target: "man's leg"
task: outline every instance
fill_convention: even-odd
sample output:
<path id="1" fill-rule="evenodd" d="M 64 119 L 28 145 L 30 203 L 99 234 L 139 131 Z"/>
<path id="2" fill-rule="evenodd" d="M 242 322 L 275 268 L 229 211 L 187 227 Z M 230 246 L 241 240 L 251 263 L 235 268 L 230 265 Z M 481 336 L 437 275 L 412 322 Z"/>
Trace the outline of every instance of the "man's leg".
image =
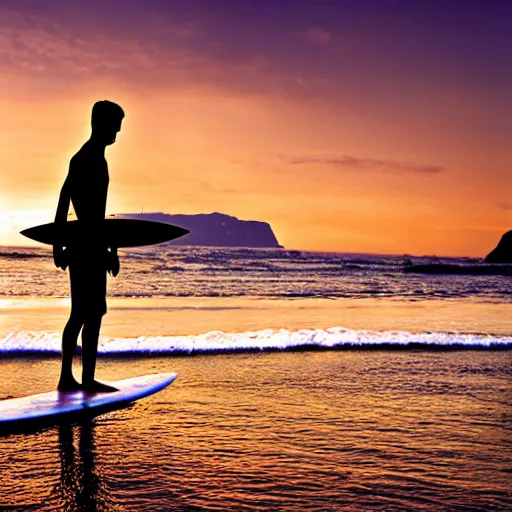
<path id="1" fill-rule="evenodd" d="M 83 323 L 80 317 L 72 312 L 63 332 L 62 343 L 62 360 L 60 377 L 57 389 L 60 391 L 75 391 L 79 389 L 79 384 L 74 378 L 72 372 L 72 365 L 77 343 L 78 336 L 83 325 Z"/>
<path id="2" fill-rule="evenodd" d="M 97 355 L 99 334 L 101 326 L 102 315 L 96 315 L 88 318 L 85 321 L 82 333 L 82 389 L 92 392 L 111 392 L 118 390 L 111 386 L 99 382 L 94 379 Z"/>

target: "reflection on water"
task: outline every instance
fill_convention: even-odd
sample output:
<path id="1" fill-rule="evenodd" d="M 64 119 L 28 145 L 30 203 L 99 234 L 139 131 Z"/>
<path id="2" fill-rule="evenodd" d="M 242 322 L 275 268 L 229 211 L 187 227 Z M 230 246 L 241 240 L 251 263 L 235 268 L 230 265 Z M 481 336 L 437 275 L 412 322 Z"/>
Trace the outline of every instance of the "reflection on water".
<path id="1" fill-rule="evenodd" d="M 61 477 L 58 491 L 63 504 L 63 509 L 67 511 L 101 511 L 112 510 L 112 500 L 109 500 L 109 491 L 104 479 L 98 471 L 95 462 L 96 457 L 94 439 L 95 424 L 93 419 L 88 419 L 77 425 L 61 424 L 58 428 L 59 449 L 61 468 Z M 75 446 L 74 438 L 76 433 L 78 437 L 78 446 Z"/>
<path id="2" fill-rule="evenodd" d="M 109 483 L 113 477 L 104 475 L 105 465 L 97 463 L 98 451 L 106 450 L 104 446 L 97 451 L 97 419 L 87 418 L 78 423 L 63 423 L 58 426 L 36 431 L 0 436 L 0 510 L 30 511 L 101 512 L 107 511 L 120 512 L 124 510 L 117 505 Z"/>
<path id="3" fill-rule="evenodd" d="M 90 422 L 0 439 L 0 510 L 31 511 L 206 511 L 359 512 L 504 512 L 512 510 L 510 437 L 512 433 L 512 365 L 509 352 L 344 352 L 258 354 L 209 357 L 101 361 L 101 376 L 108 380 L 175 369 L 181 377 L 170 387 L 126 409 L 103 415 Z M 22 393 L 11 385 L 28 368 L 15 361 L 0 361 L 0 393 Z M 29 373 L 40 377 L 39 390 L 54 385 L 54 361 L 32 360 Z"/>

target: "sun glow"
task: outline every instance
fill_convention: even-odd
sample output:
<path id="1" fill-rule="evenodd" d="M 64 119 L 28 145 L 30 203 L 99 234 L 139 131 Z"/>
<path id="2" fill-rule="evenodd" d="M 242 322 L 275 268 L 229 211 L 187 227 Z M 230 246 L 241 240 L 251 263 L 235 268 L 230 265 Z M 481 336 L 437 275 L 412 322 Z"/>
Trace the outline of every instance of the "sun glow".
<path id="1" fill-rule="evenodd" d="M 54 221 L 53 220 L 54 213 L 49 210 L 36 209 L 32 210 L 0 210 L 0 234 L 3 245 L 41 245 L 22 236 L 20 231 L 33 226 Z"/>
<path id="2" fill-rule="evenodd" d="M 34 245 L 18 233 L 24 228 L 52 221 L 71 157 L 90 136 L 90 109 L 97 99 L 110 99 L 121 105 L 127 114 L 116 143 L 106 151 L 110 177 L 107 213 L 151 211 L 190 214 L 220 212 L 243 219 L 269 222 L 283 247 L 303 250 L 484 256 L 511 225 L 508 119 L 502 106 L 509 103 L 506 90 L 482 88 L 478 77 L 490 72 L 488 83 L 500 81 L 509 56 L 498 46 L 486 56 L 472 30 L 462 34 L 468 53 L 460 55 L 451 30 L 419 33 L 404 26 L 403 40 L 394 38 L 397 20 L 378 15 L 381 31 L 365 23 L 348 28 L 341 18 L 327 21 L 340 23 L 338 32 L 315 26 L 297 34 L 287 19 L 275 18 L 281 25 L 261 40 L 245 34 L 260 35 L 265 26 L 224 17 L 221 10 L 211 9 L 212 22 L 183 32 L 180 21 L 163 8 L 159 21 L 142 4 L 124 9 L 114 25 L 96 23 L 86 1 L 81 8 L 68 8 L 31 14 L 24 8 L 0 9 L 0 80 L 3 123 L 0 132 L 0 245 Z M 429 44 L 440 36 L 444 43 Z M 417 46 L 421 37 L 432 38 Z M 228 33 L 235 39 L 223 40 Z"/>

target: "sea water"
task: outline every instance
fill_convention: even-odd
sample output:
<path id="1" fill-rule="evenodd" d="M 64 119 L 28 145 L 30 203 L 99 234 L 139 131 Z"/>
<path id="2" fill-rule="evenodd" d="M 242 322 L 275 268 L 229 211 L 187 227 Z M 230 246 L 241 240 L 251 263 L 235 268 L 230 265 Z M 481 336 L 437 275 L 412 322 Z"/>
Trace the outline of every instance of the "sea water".
<path id="1" fill-rule="evenodd" d="M 178 371 L 179 377 L 171 387 L 128 408 L 75 424 L 67 424 L 32 433 L 0 437 L 0 510 L 195 510 L 434 511 L 506 511 L 512 509 L 512 459 L 510 449 L 512 422 L 512 340 L 510 276 L 414 275 L 403 272 L 404 257 L 315 253 L 279 250 L 174 248 L 127 252 L 121 255 L 121 275 L 109 281 L 109 310 L 102 327 L 98 376 L 107 381 L 158 372 Z M 0 399 L 53 390 L 58 375 L 60 336 L 69 311 L 67 275 L 55 268 L 48 249 L 3 248 L 0 255 Z M 469 259 L 445 259 L 450 265 L 476 265 Z M 429 263 L 433 258 L 412 258 L 414 262 Z"/>
<path id="2" fill-rule="evenodd" d="M 109 314 L 105 317 L 100 352 L 107 354 L 136 352 L 157 354 L 196 353 L 257 349 L 378 347 L 401 346 L 509 348 L 512 342 L 511 289 L 512 276 L 494 275 L 425 275 L 404 273 L 404 257 L 305 252 L 267 249 L 187 248 L 183 247 L 125 251 L 121 256 L 121 274 L 108 282 Z M 3 248 L 0 252 L 0 353 L 58 353 L 60 345 L 60 335 L 69 310 L 69 287 L 67 273 L 56 270 L 49 249 Z M 462 265 L 476 264 L 476 260 L 437 258 L 433 261 Z M 407 258 L 415 263 L 432 262 L 433 258 Z"/>

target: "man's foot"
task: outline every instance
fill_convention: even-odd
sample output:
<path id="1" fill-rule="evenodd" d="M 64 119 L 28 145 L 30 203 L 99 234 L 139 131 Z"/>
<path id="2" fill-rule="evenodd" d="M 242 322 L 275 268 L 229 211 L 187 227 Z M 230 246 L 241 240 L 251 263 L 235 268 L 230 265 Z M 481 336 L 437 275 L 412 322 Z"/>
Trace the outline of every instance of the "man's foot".
<path id="1" fill-rule="evenodd" d="M 119 390 L 112 386 L 93 380 L 93 381 L 82 383 L 81 388 L 82 390 L 90 393 L 107 392 L 114 392 Z"/>
<path id="2" fill-rule="evenodd" d="M 61 377 L 58 384 L 57 389 L 60 392 L 70 392 L 79 391 L 81 388 L 80 384 L 71 376 L 72 377 L 64 378 Z"/>

